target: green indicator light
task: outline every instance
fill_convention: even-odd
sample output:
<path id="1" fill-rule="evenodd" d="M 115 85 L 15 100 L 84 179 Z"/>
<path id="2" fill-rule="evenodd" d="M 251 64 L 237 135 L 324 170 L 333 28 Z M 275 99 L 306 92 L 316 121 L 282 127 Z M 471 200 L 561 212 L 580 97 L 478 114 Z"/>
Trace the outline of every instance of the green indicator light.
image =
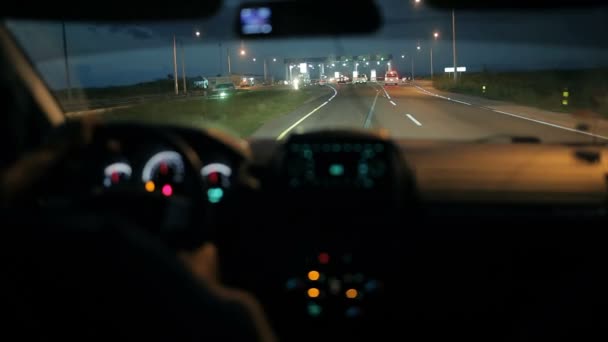
<path id="1" fill-rule="evenodd" d="M 342 176 L 344 173 L 344 167 L 340 164 L 333 164 L 329 167 L 329 171 L 330 175 L 335 176 Z"/>
<path id="2" fill-rule="evenodd" d="M 208 188 L 207 194 L 209 202 L 214 203 L 218 203 L 222 198 L 224 194 L 222 189 L 220 188 L 210 188 L 209 190 Z"/>
<path id="3" fill-rule="evenodd" d="M 359 168 L 359 174 L 362 175 L 366 175 L 368 173 L 369 169 L 368 165 L 366 164 L 360 164 L 358 170 Z"/>
<path id="4" fill-rule="evenodd" d="M 316 317 L 320 315 L 322 311 L 322 307 L 317 304 L 311 303 L 308 306 L 308 312 L 310 316 Z"/>

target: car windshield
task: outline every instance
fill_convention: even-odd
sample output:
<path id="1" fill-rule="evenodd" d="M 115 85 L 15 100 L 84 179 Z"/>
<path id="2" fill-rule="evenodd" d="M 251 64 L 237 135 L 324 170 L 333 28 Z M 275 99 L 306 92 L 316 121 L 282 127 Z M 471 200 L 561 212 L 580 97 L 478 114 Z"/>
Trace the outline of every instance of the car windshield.
<path id="1" fill-rule="evenodd" d="M 10 20 L 7 25 L 69 117 L 99 115 L 109 120 L 135 120 L 219 128 L 241 137 L 283 139 L 293 133 L 332 128 L 383 129 L 395 138 L 492 142 L 501 137 L 530 137 L 545 143 L 608 142 L 608 38 L 608 13 L 606 8 L 535 10 L 464 10 L 446 11 L 429 7 L 422 1 L 387 1 L 377 1 L 383 20 L 382 28 L 373 34 L 360 36 L 290 37 L 275 39 L 241 39 L 233 32 L 237 1 L 227 2 L 215 16 L 199 20 L 130 23 L 60 22 Z M 212 97 L 213 89 L 230 89 L 233 84 L 237 95 L 218 99 Z M 363 73 L 369 75 L 369 82 L 357 82 L 357 76 Z"/>

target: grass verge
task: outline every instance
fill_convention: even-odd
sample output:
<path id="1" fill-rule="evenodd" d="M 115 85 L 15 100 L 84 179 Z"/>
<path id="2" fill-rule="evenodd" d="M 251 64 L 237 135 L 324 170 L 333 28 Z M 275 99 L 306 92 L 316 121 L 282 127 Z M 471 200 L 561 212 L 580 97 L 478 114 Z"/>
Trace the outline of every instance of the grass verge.
<path id="1" fill-rule="evenodd" d="M 261 90 L 246 92 L 224 99 L 211 100 L 201 97 L 186 99 L 149 103 L 114 110 L 99 115 L 105 120 L 118 121 L 118 120 L 139 121 L 151 123 L 168 123 L 199 127 L 216 127 L 232 133 L 241 137 L 249 136 L 265 123 L 283 114 L 289 113 L 310 100 L 329 93 L 330 89 L 326 87 L 310 87 L 298 90 L 284 89 Z"/>
<path id="2" fill-rule="evenodd" d="M 447 76 L 435 78 L 433 84 L 436 89 L 452 92 L 478 96 L 490 99 L 507 101 L 553 111 L 572 113 L 581 110 L 590 110 L 608 118 L 608 69 L 586 69 L 582 70 L 572 70 L 496 73 L 487 72 L 464 74 L 456 84 Z M 562 104 L 564 90 L 568 92 L 568 105 Z M 485 93 L 482 86 L 486 86 Z"/>

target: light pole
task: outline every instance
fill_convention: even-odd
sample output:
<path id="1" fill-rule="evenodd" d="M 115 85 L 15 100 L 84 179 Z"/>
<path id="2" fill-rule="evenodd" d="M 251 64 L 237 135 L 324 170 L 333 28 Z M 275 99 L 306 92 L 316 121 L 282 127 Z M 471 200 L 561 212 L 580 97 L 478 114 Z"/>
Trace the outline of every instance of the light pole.
<path id="1" fill-rule="evenodd" d="M 430 54 L 431 76 L 431 80 L 433 80 L 434 74 L 433 55 L 433 44 L 434 46 L 433 42 L 430 47 Z M 435 41 L 438 39 L 439 35 L 439 33 L 438 32 L 434 32 L 433 36 Z"/>
<path id="2" fill-rule="evenodd" d="M 183 90 L 184 94 L 187 94 L 187 84 L 185 68 L 185 52 L 183 42 L 180 41 L 181 53 L 182 70 L 183 82 Z"/>
<path id="3" fill-rule="evenodd" d="M 452 39 L 453 57 L 454 77 L 454 81 L 456 82 L 458 78 L 457 73 L 457 59 L 456 38 L 456 25 L 455 10 L 453 7 L 451 11 L 452 23 Z M 415 5 L 417 5 L 422 2 L 420 0 L 415 0 Z"/>
<path id="4" fill-rule="evenodd" d="M 64 59 L 65 65 L 66 81 L 68 100 L 71 101 L 72 99 L 72 90 L 70 73 L 69 68 L 67 41 L 65 22 L 62 21 L 62 33 L 63 45 Z"/>
<path id="5" fill-rule="evenodd" d="M 263 61 L 264 75 L 264 80 L 266 83 L 267 79 L 267 60 L 265 57 Z"/>
<path id="6" fill-rule="evenodd" d="M 178 74 L 177 65 L 177 57 L 176 38 L 174 33 L 173 38 L 173 54 L 174 74 L 174 81 L 175 95 L 179 95 L 178 81 L 178 77 L 177 72 Z"/>
<path id="7" fill-rule="evenodd" d="M 457 63 L 456 44 L 456 31 L 455 24 L 456 26 L 455 17 L 455 11 L 456 10 L 452 9 L 452 36 L 453 54 L 453 58 L 454 76 L 454 80 L 456 83 L 457 79 Z"/>

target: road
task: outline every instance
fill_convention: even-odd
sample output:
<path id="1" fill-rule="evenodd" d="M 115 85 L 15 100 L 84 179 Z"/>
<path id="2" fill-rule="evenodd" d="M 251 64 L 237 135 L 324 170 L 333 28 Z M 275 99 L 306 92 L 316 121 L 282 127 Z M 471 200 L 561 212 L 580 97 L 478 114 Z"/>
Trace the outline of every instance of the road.
<path id="1" fill-rule="evenodd" d="M 294 132 L 330 128 L 385 128 L 395 138 L 458 140 L 472 141 L 489 138 L 498 141 L 503 141 L 505 136 L 535 137 L 546 143 L 565 142 L 572 143 L 589 142 L 593 139 L 590 134 L 546 121 L 532 119 L 517 113 L 496 111 L 486 107 L 446 97 L 437 97 L 422 88 L 413 85 L 385 86 L 376 83 L 356 84 L 331 84 L 332 90 L 329 95 L 294 112 L 264 125 L 254 136 L 263 137 L 283 138 Z M 608 140 L 605 136 L 600 136 L 597 140 Z"/>

